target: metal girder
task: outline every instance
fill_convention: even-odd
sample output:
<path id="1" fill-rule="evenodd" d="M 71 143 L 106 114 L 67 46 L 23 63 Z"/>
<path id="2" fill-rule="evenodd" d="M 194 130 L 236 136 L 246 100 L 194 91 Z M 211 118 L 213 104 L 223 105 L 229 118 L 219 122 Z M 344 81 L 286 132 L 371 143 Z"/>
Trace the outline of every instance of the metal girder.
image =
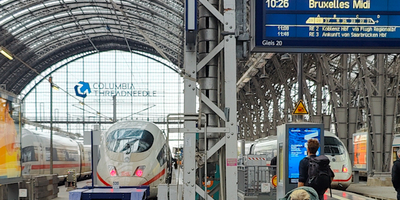
<path id="1" fill-rule="evenodd" d="M 11 1 L 0 1 L 0 45 L 5 47 L 15 55 L 40 72 L 57 62 L 84 51 L 116 49 L 131 50 L 137 50 L 164 57 L 181 68 L 183 61 L 183 2 L 179 0 L 171 0 L 167 1 L 155 0 L 117 0 L 113 1 L 107 0 L 84 0 L 80 1 L 70 0 L 52 0 L 48 1 L 24 0 Z M 0 72 L 4 72 L 0 78 L 0 84 L 6 84 L 9 89 L 18 94 L 32 79 L 36 74 L 20 68 L 21 63 L 9 61 L 5 57 L 0 57 Z M 146 37 L 153 41 L 157 41 L 155 45 L 148 45 L 149 41 L 144 39 Z M 134 26 L 141 27 L 135 31 Z M 104 45 L 109 41 L 110 47 Z M 119 43 L 122 37 L 124 43 Z M 157 48 L 156 52 L 150 48 Z M 91 47 L 86 44 L 91 43 Z M 123 49 L 121 45 L 126 45 Z"/>
<path id="2" fill-rule="evenodd" d="M 400 132 L 398 128 L 393 123 L 397 114 L 397 101 L 399 89 L 399 55 L 393 54 L 304 54 L 304 62 L 305 84 L 308 88 L 303 88 L 306 98 L 308 110 L 312 116 L 308 120 L 325 122 L 325 116 L 333 116 L 329 124 L 333 125 L 334 130 L 345 144 L 352 155 L 352 134 L 361 128 L 368 128 L 372 141 L 373 171 L 389 171 L 390 148 L 393 134 Z M 293 67 L 293 55 L 285 56 L 276 54 L 272 59 L 274 67 L 268 66 L 252 75 L 248 82 L 249 87 L 237 84 L 239 99 L 238 103 L 239 136 L 250 140 L 265 136 L 261 132 L 269 129 L 273 130 L 275 126 L 273 122 L 280 119 L 272 114 L 278 109 L 274 105 L 279 105 L 278 110 L 280 116 L 284 116 L 286 111 L 290 111 L 289 107 L 295 103 L 291 95 L 282 95 L 296 93 L 296 77 L 290 71 Z M 285 99 L 284 106 L 277 103 L 275 99 Z M 243 72 L 249 68 L 244 66 L 237 70 Z M 259 127 L 260 122 L 264 122 L 265 127 Z M 267 73 L 262 80 L 261 75 Z M 290 118 L 282 121 L 290 122 Z M 248 59 L 251 63 L 256 60 Z"/>

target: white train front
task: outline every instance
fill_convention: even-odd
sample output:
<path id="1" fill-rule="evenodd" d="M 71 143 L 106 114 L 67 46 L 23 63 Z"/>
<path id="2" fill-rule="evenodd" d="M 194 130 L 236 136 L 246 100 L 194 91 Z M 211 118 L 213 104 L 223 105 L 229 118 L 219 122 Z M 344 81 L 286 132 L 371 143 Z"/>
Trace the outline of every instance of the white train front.
<path id="1" fill-rule="evenodd" d="M 98 184 L 106 186 L 111 186 L 114 181 L 118 181 L 120 186 L 137 186 L 146 185 L 150 186 L 150 197 L 156 197 L 158 184 L 169 182 L 170 178 L 170 170 L 169 159 L 170 153 L 163 132 L 154 124 L 149 122 L 133 121 L 118 122 L 109 128 L 108 131 L 102 133 L 100 149 L 100 158 L 97 169 Z"/>

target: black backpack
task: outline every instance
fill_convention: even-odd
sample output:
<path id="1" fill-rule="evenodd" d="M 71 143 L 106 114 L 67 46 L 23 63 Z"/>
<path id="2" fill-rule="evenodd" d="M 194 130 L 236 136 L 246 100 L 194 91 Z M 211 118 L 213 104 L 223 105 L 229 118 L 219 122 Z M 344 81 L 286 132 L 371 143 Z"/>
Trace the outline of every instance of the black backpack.
<path id="1" fill-rule="evenodd" d="M 329 158 L 324 155 L 321 155 L 317 157 L 309 157 L 308 176 L 305 185 L 313 188 L 318 192 L 325 191 L 329 188 L 331 188 L 331 184 L 332 178 L 334 175 L 329 165 L 330 161 Z M 332 192 L 331 195 L 332 197 Z"/>

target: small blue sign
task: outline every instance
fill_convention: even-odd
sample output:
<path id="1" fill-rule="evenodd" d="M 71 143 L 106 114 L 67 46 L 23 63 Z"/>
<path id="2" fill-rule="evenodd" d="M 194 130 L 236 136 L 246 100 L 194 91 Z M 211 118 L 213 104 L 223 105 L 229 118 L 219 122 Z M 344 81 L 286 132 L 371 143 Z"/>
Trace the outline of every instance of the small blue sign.
<path id="1" fill-rule="evenodd" d="M 87 94 L 92 92 L 91 91 L 89 84 L 89 83 L 81 81 L 80 80 L 79 84 L 74 87 L 74 89 L 77 97 L 78 96 L 84 98 L 86 98 Z"/>

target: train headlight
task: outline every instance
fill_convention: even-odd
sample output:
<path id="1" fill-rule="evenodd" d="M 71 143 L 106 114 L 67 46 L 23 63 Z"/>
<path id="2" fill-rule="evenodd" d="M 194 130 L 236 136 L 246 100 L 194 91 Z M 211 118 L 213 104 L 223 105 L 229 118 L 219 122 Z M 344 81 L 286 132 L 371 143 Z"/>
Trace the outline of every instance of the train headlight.
<path id="1" fill-rule="evenodd" d="M 116 176 L 117 174 L 117 172 L 115 166 L 109 165 L 108 167 L 110 175 L 111 176 Z"/>
<path id="2" fill-rule="evenodd" d="M 143 166 L 138 166 L 136 169 L 134 175 L 135 173 L 135 176 L 141 177 L 143 174 L 143 172 L 146 166 L 142 165 Z"/>
<path id="3" fill-rule="evenodd" d="M 346 165 L 343 165 L 342 168 L 342 172 L 347 173 L 348 171 L 348 169 Z"/>

